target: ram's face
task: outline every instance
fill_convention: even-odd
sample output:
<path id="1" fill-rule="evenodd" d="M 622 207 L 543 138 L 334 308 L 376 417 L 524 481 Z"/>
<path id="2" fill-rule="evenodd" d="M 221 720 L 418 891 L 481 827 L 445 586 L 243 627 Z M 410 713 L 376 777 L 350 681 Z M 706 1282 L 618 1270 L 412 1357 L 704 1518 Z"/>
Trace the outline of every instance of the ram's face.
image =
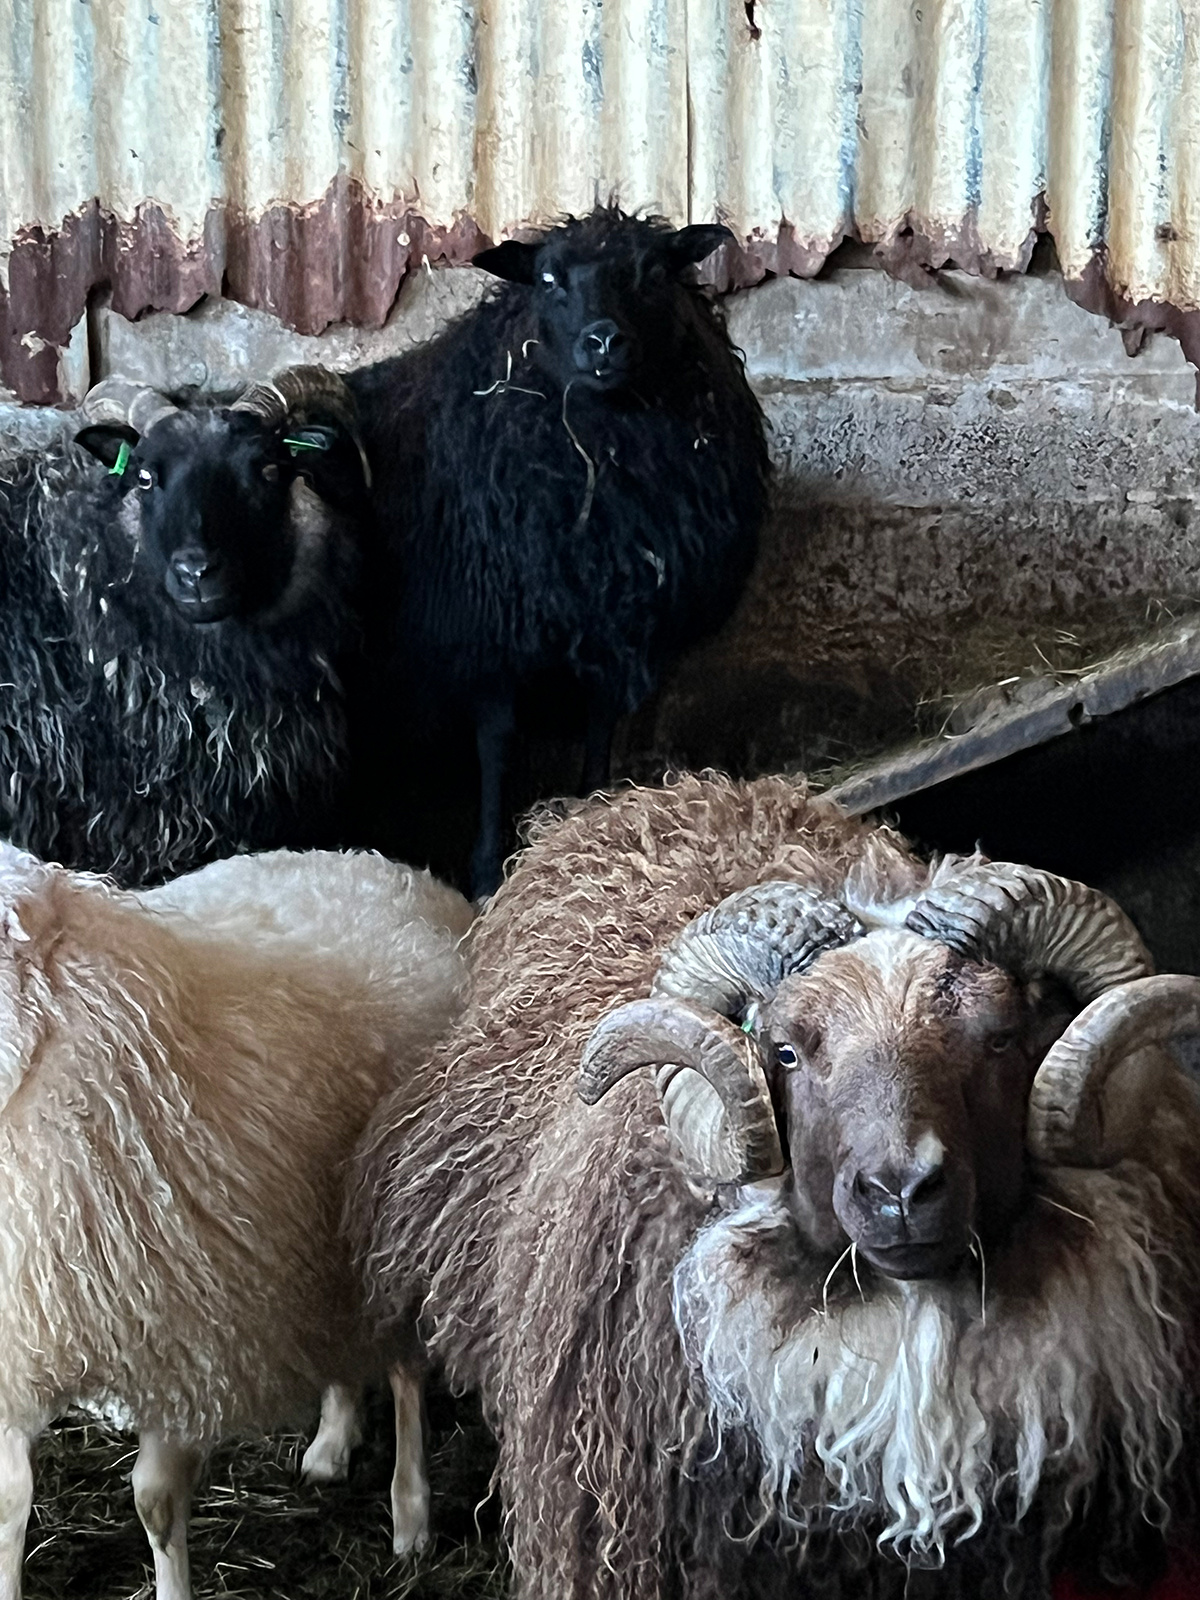
<path id="1" fill-rule="evenodd" d="M 212 623 L 228 617 L 247 617 L 268 610 L 289 584 L 295 551 L 289 512 L 289 499 L 294 472 L 277 432 L 262 429 L 253 418 L 212 412 L 170 416 L 140 440 L 123 474 L 129 494 L 137 497 L 142 547 L 156 571 L 166 597 L 181 617 L 193 623 Z"/>
<path id="2" fill-rule="evenodd" d="M 804 975 L 785 980 L 763 1018 L 773 1092 L 787 1134 L 796 1220 L 817 1244 L 830 1247 L 846 1236 L 875 1267 L 895 1278 L 935 1277 L 950 1270 L 978 1236 L 995 1237 L 1019 1207 L 1025 1182 L 1025 1128 L 1028 1095 L 1039 1060 L 1071 1014 L 997 967 L 965 960 L 943 947 L 906 932 L 876 932 L 848 947 L 825 953 Z"/>

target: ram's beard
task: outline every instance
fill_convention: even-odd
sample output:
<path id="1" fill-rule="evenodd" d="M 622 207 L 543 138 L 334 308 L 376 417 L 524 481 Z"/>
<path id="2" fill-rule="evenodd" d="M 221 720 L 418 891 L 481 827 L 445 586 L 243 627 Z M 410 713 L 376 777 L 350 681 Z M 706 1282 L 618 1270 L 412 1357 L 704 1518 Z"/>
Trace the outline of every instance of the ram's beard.
<path id="1" fill-rule="evenodd" d="M 755 1195 L 701 1232 L 675 1272 L 675 1315 L 686 1353 L 706 1389 L 715 1431 L 738 1429 L 752 1433 L 762 1464 L 762 1520 L 778 1514 L 805 1527 L 861 1525 L 916 1565 L 940 1565 L 949 1547 L 997 1517 L 1020 1520 L 1037 1498 L 1046 1534 L 1064 1526 L 1090 1483 L 1113 1474 L 1122 1523 L 1164 1519 L 1170 1466 L 1179 1451 L 1189 1385 L 1183 1370 L 1189 1337 L 1179 1311 L 1196 1291 L 1185 1266 L 1196 1246 L 1194 1227 L 1147 1168 L 1128 1161 L 1109 1171 L 1062 1171 L 1045 1181 L 1008 1249 L 988 1252 L 985 1281 L 977 1265 L 951 1282 L 896 1284 L 859 1265 L 860 1290 L 847 1259 L 823 1293 L 827 1265 L 804 1264 L 788 1215 L 776 1196 Z"/>

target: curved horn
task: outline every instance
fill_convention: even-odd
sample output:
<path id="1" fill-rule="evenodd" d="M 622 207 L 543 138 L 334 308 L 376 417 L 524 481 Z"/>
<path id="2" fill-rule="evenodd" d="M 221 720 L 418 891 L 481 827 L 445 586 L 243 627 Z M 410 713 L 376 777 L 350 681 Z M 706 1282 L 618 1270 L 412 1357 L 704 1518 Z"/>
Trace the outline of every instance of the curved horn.
<path id="1" fill-rule="evenodd" d="M 1153 974 L 1153 963 L 1132 922 L 1112 900 L 1088 886 L 1031 867 L 999 862 L 974 864 L 955 870 L 922 894 L 905 921 L 909 930 L 941 942 L 964 956 L 1001 965 L 1023 979 L 1048 973 L 1065 983 L 1084 1006 L 1108 989 Z"/>
<path id="2" fill-rule="evenodd" d="M 665 951 L 651 993 L 694 1000 L 728 1017 L 742 1011 L 751 999 L 766 999 L 786 977 L 804 969 L 824 950 L 863 936 L 864 928 L 845 907 L 801 883 L 774 880 L 736 892 L 690 922 Z"/>
<path id="3" fill-rule="evenodd" d="M 1164 975 L 1143 978 L 1113 987 L 1085 1007 L 1046 1054 L 1033 1082 L 1028 1113 L 1028 1143 L 1035 1159 L 1051 1164 L 1097 1165 L 1104 1153 L 1103 1090 L 1114 1069 L 1131 1054 L 1185 1035 L 1200 1033 L 1200 977 Z"/>
<path id="4" fill-rule="evenodd" d="M 346 420 L 354 416 L 354 402 L 344 382 L 337 374 L 319 365 L 304 365 L 281 370 L 269 380 L 251 384 L 231 406 L 233 411 L 253 414 L 272 424 L 278 423 L 295 411 L 319 406 Z"/>
<path id="5" fill-rule="evenodd" d="M 579 1095 L 588 1104 L 595 1104 L 616 1082 L 641 1067 L 652 1066 L 665 1121 L 688 1164 L 713 1182 L 747 1182 L 782 1172 L 785 1163 L 757 1042 L 724 1017 L 688 1000 L 666 996 L 632 1002 L 611 1012 L 596 1025 L 584 1050 L 579 1082 Z"/>
<path id="6" fill-rule="evenodd" d="M 127 425 L 144 436 L 155 424 L 178 410 L 159 390 L 118 376 L 110 376 L 91 388 L 85 396 L 79 408 L 80 416 L 86 425 L 117 423 Z"/>
<path id="7" fill-rule="evenodd" d="M 358 451 L 367 488 L 371 487 L 371 470 L 359 433 L 356 402 L 347 385 L 339 375 L 320 365 L 303 365 L 282 370 L 267 381 L 251 384 L 230 407 L 232 411 L 256 416 L 268 427 L 278 426 L 286 420 L 303 416 L 306 412 L 319 412 L 335 418 L 346 428 Z"/>

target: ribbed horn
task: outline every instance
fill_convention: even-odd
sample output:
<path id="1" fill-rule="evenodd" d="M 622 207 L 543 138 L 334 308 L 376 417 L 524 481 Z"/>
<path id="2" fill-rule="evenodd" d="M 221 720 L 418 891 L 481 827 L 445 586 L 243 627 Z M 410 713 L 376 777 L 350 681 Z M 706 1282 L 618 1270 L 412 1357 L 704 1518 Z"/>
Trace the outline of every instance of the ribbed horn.
<path id="1" fill-rule="evenodd" d="M 286 420 L 298 420 L 315 413 L 332 417 L 344 427 L 358 450 L 366 487 L 371 488 L 371 470 L 360 436 L 356 404 L 351 391 L 339 375 L 319 365 L 303 365 L 281 370 L 268 381 L 251 384 L 231 406 L 231 411 L 255 415 L 268 427 L 278 426 Z"/>
<path id="2" fill-rule="evenodd" d="M 256 382 L 248 387 L 231 406 L 233 411 L 251 413 L 273 424 L 303 409 L 323 409 L 346 421 L 354 417 L 353 400 L 343 380 L 330 370 L 318 365 L 304 365 L 281 370 L 269 380 Z"/>
<path id="3" fill-rule="evenodd" d="M 84 425 L 113 424 L 128 425 L 143 437 L 156 423 L 179 410 L 160 391 L 116 375 L 104 379 L 88 391 L 78 409 Z"/>
<path id="4" fill-rule="evenodd" d="M 751 1181 L 782 1172 L 784 1161 L 758 1044 L 725 1017 L 686 999 L 664 996 L 627 1003 L 598 1022 L 584 1050 L 579 1082 L 580 1097 L 593 1105 L 619 1080 L 641 1067 L 652 1067 L 664 1119 L 688 1167 L 715 1183 Z"/>
<path id="5" fill-rule="evenodd" d="M 972 864 L 952 872 L 922 895 L 906 919 L 906 927 L 922 936 L 935 939 L 970 959 L 995 962 L 1024 980 L 1047 973 L 1064 983 L 1083 1006 L 1110 988 L 1153 974 L 1151 958 L 1131 921 L 1115 903 L 1093 888 L 1031 867 L 995 862 Z"/>
<path id="6" fill-rule="evenodd" d="M 1107 1150 L 1104 1122 L 1104 1089 L 1113 1071 L 1128 1057 L 1148 1047 L 1165 1044 L 1178 1037 L 1200 1033 L 1200 977 L 1165 975 L 1137 979 L 1111 988 L 1084 1008 L 1046 1054 L 1036 1075 L 1030 1097 L 1026 1140 L 1035 1159 L 1049 1164 L 1089 1166 L 1114 1158 L 1120 1151 Z"/>
<path id="7" fill-rule="evenodd" d="M 845 907 L 800 883 L 774 880 L 736 892 L 690 922 L 665 951 L 651 991 L 653 995 L 676 996 L 696 1001 L 727 1017 L 741 1012 L 752 999 L 768 999 L 786 976 L 802 971 L 825 949 L 843 945 L 863 935 L 865 929 Z"/>

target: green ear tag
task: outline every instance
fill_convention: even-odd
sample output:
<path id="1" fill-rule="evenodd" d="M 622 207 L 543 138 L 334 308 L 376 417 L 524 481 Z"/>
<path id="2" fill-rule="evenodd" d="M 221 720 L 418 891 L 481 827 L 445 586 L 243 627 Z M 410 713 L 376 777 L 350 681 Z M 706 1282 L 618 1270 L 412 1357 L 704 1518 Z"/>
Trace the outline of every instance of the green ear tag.
<path id="1" fill-rule="evenodd" d="M 290 453 L 294 457 L 304 451 L 324 451 L 328 447 L 323 443 L 318 443 L 311 440 L 300 438 L 285 437 L 282 442 L 289 448 Z"/>
<path id="2" fill-rule="evenodd" d="M 741 1031 L 748 1035 L 752 1034 L 754 1030 L 754 1019 L 748 1016 L 741 1025 Z"/>
<path id="3" fill-rule="evenodd" d="M 127 440 L 122 440 L 115 463 L 109 470 L 109 475 L 123 476 L 131 454 L 131 446 Z"/>

